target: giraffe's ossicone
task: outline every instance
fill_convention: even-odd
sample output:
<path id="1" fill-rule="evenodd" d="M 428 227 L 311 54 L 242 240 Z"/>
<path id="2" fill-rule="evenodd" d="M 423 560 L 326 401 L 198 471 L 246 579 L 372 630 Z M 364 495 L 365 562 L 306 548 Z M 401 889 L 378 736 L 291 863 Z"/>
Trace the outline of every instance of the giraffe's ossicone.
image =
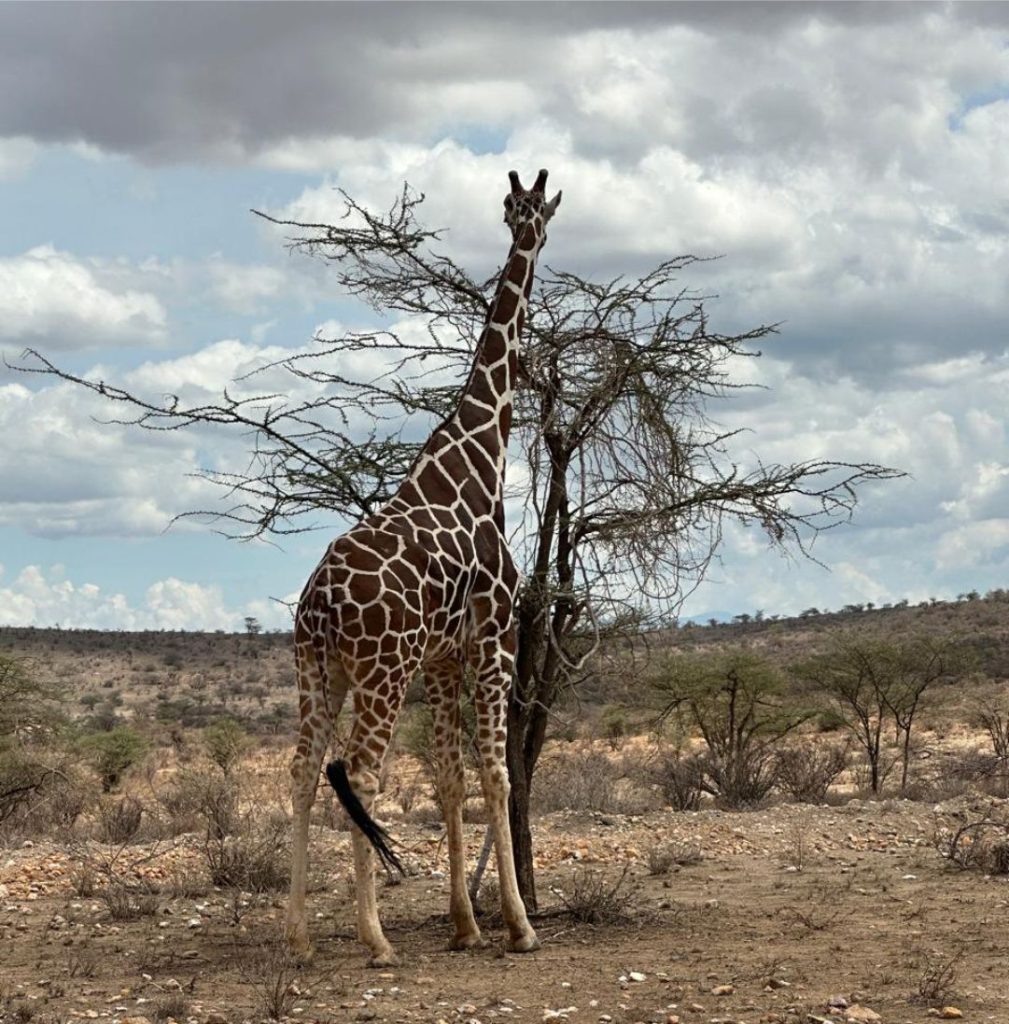
<path id="1" fill-rule="evenodd" d="M 445 817 L 451 877 L 452 948 L 471 947 L 482 942 L 467 891 L 462 824 L 464 785 L 460 715 L 461 682 L 467 665 L 472 668 L 482 786 L 495 841 L 502 906 L 511 950 L 528 951 L 539 947 L 517 888 L 507 807 L 509 786 L 505 760 L 507 708 L 515 656 L 514 606 L 519 578 L 503 534 L 503 479 L 521 336 L 537 257 L 562 194 L 546 201 L 546 170 L 541 170 L 532 189 L 525 190 L 512 170 L 504 217 L 513 241 L 493 298 L 469 376 L 453 413 L 431 435 L 396 494 L 386 506 L 331 543 L 301 595 L 294 625 L 300 705 L 300 732 L 291 768 L 294 832 L 287 937 L 293 949 L 304 956 L 310 952 L 305 906 L 309 814 L 337 716 L 349 695 L 353 720 L 343 759 L 329 765 L 326 773 L 351 817 L 359 936 L 378 966 L 396 961 L 379 921 L 374 884 L 374 847 L 387 863 L 399 864 L 385 832 L 369 815 L 384 760 L 408 683 L 422 669 L 433 717 L 439 768 L 438 786 Z"/>

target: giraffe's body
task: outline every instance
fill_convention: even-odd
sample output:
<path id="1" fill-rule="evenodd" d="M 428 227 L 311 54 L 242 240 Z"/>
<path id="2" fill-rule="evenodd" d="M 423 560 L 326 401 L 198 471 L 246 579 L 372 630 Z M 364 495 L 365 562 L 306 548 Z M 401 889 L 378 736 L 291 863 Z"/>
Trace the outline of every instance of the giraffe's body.
<path id="1" fill-rule="evenodd" d="M 508 781 L 505 763 L 507 708 L 515 650 L 513 612 L 518 576 L 503 534 L 503 475 L 522 328 L 537 255 L 545 239 L 545 227 L 561 197 L 545 201 L 546 172 L 542 170 L 532 190 L 523 191 L 513 171 L 505 216 L 514 241 L 492 303 L 470 375 L 455 412 L 431 436 L 396 495 L 384 507 L 332 543 L 301 595 L 295 625 L 301 728 L 292 768 L 295 827 L 287 935 L 293 949 L 309 950 L 304 900 L 309 813 L 337 714 L 349 694 L 354 718 L 346 751 L 346 780 L 366 812 L 377 793 L 379 776 L 406 688 L 419 669 L 424 671 L 439 761 L 439 789 L 445 813 L 451 877 L 451 912 L 454 928 L 453 949 L 481 942 L 466 888 L 462 822 L 464 786 L 459 706 L 464 668 L 472 666 L 484 795 L 495 838 L 503 914 L 514 950 L 524 951 L 538 947 L 517 888 L 507 811 Z M 395 955 L 380 926 L 374 892 L 374 857 L 364 832 L 353 829 L 359 935 L 377 965 L 393 962 Z"/>

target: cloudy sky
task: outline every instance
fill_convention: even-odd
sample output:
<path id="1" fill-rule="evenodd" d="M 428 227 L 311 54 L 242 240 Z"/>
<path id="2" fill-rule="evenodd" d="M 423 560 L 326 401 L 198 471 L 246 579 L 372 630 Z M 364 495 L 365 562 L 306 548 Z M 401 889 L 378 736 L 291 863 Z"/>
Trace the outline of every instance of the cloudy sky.
<path id="1" fill-rule="evenodd" d="M 365 322 L 318 264 L 292 256 L 249 208 L 314 220 L 337 215 L 335 185 L 385 208 L 405 180 L 428 194 L 427 222 L 448 228 L 446 247 L 476 274 L 490 272 L 509 244 L 499 209 L 507 170 L 546 167 L 565 198 L 548 243 L 551 266 L 610 277 L 682 252 L 725 257 L 682 283 L 719 293 L 709 307 L 716 330 L 783 322 L 747 378 L 766 385 L 711 410 L 724 425 L 747 427 L 746 446 L 769 461 L 824 457 L 881 462 L 908 471 L 908 479 L 866 490 L 855 522 L 821 539 L 815 552 L 832 570 L 779 558 L 757 533 L 730 532 L 721 563 L 685 610 L 694 616 L 942 597 L 1009 584 L 1009 450 L 1004 419 L 1009 381 L 1009 14 L 1003 5 L 655 4 L 0 5 L 0 345 L 9 361 L 30 345 L 62 365 L 144 392 L 213 396 L 234 375 L 307 342 L 319 324 Z M 0 370 L 0 623 L 128 628 L 240 628 L 244 614 L 281 627 L 288 614 L 274 599 L 295 595 L 328 540 L 321 532 L 271 545 L 236 545 L 193 523 L 165 530 L 172 516 L 212 500 L 194 470 L 242 457 L 238 439 L 150 434 L 97 422 L 108 411 L 72 388 Z"/>

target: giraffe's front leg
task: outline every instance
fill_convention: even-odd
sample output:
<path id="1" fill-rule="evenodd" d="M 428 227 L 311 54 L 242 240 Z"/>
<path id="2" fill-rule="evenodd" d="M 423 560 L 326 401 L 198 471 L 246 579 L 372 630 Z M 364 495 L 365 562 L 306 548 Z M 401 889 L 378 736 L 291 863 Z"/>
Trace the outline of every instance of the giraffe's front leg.
<path id="1" fill-rule="evenodd" d="M 506 665 L 492 664 L 478 674 L 476 697 L 478 736 L 482 765 L 481 778 L 485 801 L 495 840 L 502 913 L 509 933 L 509 948 L 516 952 L 531 952 L 541 947 L 539 941 L 530 923 L 518 888 L 508 811 L 509 784 L 506 763 L 507 700 L 511 683 L 511 661 L 505 656 Z M 507 652 L 500 652 L 494 661 L 498 661 Z"/>

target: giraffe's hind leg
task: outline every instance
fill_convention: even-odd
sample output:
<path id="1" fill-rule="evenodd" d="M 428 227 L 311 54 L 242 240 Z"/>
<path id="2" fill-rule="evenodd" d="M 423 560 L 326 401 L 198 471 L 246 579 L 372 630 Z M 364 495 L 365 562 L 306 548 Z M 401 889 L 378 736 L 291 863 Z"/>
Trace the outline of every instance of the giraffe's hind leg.
<path id="1" fill-rule="evenodd" d="M 308 932 L 305 903 L 307 872 L 307 855 L 310 813 L 314 802 L 321 764 L 331 739 L 334 725 L 333 717 L 338 713 L 346 692 L 346 680 L 339 668 L 333 676 L 320 662 L 316 647 L 309 641 L 298 641 L 296 645 L 296 661 L 299 690 L 300 724 L 296 750 L 290 766 L 293 821 L 290 892 L 286 917 L 285 934 L 290 950 L 305 960 L 311 959 L 312 953 Z"/>
<path id="2" fill-rule="evenodd" d="M 434 741 L 438 758 L 438 788 L 445 820 L 450 869 L 450 914 L 454 929 L 449 949 L 464 949 L 481 945 L 483 940 L 474 916 L 466 879 L 466 861 L 463 832 L 462 809 L 465 796 L 465 784 L 460 713 L 463 667 L 462 663 L 453 659 L 425 667 L 425 682 L 433 717 Z"/>
<path id="3" fill-rule="evenodd" d="M 353 792 L 369 815 L 378 792 L 382 768 L 407 684 L 419 668 L 419 658 L 403 657 L 395 668 L 377 668 L 365 678 L 355 679 L 352 692 L 354 720 L 347 748 L 347 778 Z M 356 825 L 352 830 L 355 873 L 358 933 L 360 941 L 371 951 L 369 965 L 375 967 L 392 966 L 398 964 L 398 957 L 383 931 L 379 917 L 375 887 L 375 858 L 371 843 Z"/>

